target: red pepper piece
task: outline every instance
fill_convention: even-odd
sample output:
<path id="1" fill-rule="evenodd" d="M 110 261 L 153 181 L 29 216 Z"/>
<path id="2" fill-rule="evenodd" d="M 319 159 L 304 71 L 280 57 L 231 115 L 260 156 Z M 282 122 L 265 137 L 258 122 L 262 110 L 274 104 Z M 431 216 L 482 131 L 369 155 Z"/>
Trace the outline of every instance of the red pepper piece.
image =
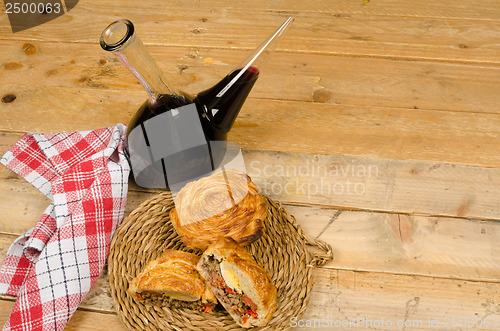
<path id="1" fill-rule="evenodd" d="M 257 309 L 257 306 L 245 293 L 242 297 L 242 301 L 254 311 L 258 310 Z"/>
<path id="2" fill-rule="evenodd" d="M 221 276 L 223 275 L 219 275 L 219 279 L 218 279 L 220 283 L 221 288 L 222 287 L 226 287 L 226 284 L 223 277 Z"/>
<path id="3" fill-rule="evenodd" d="M 205 307 L 203 312 L 205 313 L 209 313 L 213 311 L 212 310 L 211 304 L 205 304 Z"/>
<path id="4" fill-rule="evenodd" d="M 226 286 L 225 291 L 230 294 L 236 294 L 236 291 L 235 290 L 231 288 Z"/>
<path id="5" fill-rule="evenodd" d="M 245 314 L 249 315 L 253 317 L 257 317 L 258 316 L 257 313 L 250 309 L 247 309 L 245 312 Z"/>

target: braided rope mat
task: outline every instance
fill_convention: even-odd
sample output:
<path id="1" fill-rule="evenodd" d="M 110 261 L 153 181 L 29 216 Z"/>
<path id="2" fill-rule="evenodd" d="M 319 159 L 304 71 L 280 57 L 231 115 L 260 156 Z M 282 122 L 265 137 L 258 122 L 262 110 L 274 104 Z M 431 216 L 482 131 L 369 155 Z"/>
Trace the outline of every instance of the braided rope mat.
<path id="1" fill-rule="evenodd" d="M 168 215 L 174 204 L 169 191 L 158 195 L 144 202 L 125 219 L 115 233 L 111 245 L 108 261 L 108 268 L 111 293 L 115 301 L 117 313 L 128 328 L 134 330 L 245 330 L 236 324 L 229 315 L 223 312 L 204 314 L 186 309 L 173 309 L 145 304 L 136 301 L 126 293 L 130 282 L 143 268 L 151 260 L 158 258 L 164 250 L 168 248 L 186 251 L 201 255 L 201 252 L 188 249 L 180 240 L 171 223 Z M 258 261 L 264 266 L 278 290 L 278 299 L 277 310 L 266 327 L 254 328 L 261 330 L 283 330 L 290 327 L 290 318 L 295 317 L 300 318 L 306 308 L 310 298 L 312 287 L 312 267 L 323 265 L 333 259 L 332 248 L 328 244 L 311 238 L 305 234 L 292 216 L 278 203 L 266 198 L 269 208 L 263 236 L 258 240 L 247 247 Z M 307 246 L 318 248 L 321 253 L 311 253 Z"/>

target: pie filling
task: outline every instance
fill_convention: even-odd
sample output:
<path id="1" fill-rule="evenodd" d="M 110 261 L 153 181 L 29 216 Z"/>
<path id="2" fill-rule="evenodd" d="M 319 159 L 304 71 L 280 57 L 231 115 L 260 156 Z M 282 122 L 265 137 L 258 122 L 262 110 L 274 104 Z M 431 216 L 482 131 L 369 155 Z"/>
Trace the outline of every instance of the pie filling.
<path id="1" fill-rule="evenodd" d="M 209 256 L 203 265 L 208 274 L 208 281 L 214 288 L 214 294 L 217 298 L 225 307 L 227 311 L 236 313 L 237 315 L 241 317 L 243 324 L 251 317 L 257 317 L 257 306 L 248 296 L 243 293 L 239 293 L 227 285 L 220 271 L 220 262 L 216 260 L 213 256 Z"/>
<path id="2" fill-rule="evenodd" d="M 196 301 L 186 301 L 174 299 L 165 294 L 154 292 L 143 292 L 141 293 L 135 293 L 136 297 L 148 303 L 159 306 L 167 306 L 171 308 L 186 308 L 199 311 L 200 312 L 208 313 L 212 311 L 216 304 L 212 302 L 207 302 L 203 303 L 201 299 Z"/>

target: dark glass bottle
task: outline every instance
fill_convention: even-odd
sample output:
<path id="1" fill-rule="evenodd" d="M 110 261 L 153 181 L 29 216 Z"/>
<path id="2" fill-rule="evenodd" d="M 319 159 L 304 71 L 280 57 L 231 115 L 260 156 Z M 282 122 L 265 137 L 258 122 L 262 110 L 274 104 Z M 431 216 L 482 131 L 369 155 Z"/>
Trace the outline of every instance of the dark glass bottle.
<path id="1" fill-rule="evenodd" d="M 238 67 L 212 87 L 199 93 L 194 97 L 183 92 L 172 89 L 167 83 L 161 71 L 136 34 L 134 26 L 129 20 L 118 20 L 109 25 L 102 33 L 100 43 L 104 50 L 114 52 L 125 66 L 133 73 L 145 89 L 149 96 L 133 117 L 128 126 L 126 147 L 135 181 L 140 186 L 148 188 L 167 188 L 173 184 L 183 183 L 203 175 L 218 167 L 224 156 L 227 135 L 248 95 L 259 76 L 259 67 L 274 49 L 281 35 L 294 19 L 290 18 L 262 44 Z"/>

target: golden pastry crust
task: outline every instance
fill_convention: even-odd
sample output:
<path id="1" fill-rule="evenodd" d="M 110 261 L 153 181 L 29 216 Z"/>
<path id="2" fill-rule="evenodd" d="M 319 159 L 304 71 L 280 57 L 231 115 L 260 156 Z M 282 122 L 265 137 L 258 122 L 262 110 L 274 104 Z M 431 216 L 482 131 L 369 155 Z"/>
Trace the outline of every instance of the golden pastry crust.
<path id="1" fill-rule="evenodd" d="M 230 238 L 222 238 L 220 241 L 209 246 L 202 256 L 197 266 L 198 271 L 207 281 L 207 285 L 211 287 L 219 301 L 239 324 L 244 327 L 259 326 L 263 326 L 267 324 L 276 310 L 277 300 L 277 290 L 270 277 L 263 268 L 246 249 L 242 247 Z M 250 298 L 257 307 L 257 317 L 244 320 L 229 308 L 227 303 L 223 299 L 219 298 L 221 292 L 216 290 L 210 282 L 211 277 L 210 273 L 211 267 L 207 266 L 212 259 L 224 263 L 225 268 L 231 270 L 238 280 L 241 287 L 242 292 Z"/>
<path id="2" fill-rule="evenodd" d="M 224 170 L 226 171 L 211 175 L 189 183 L 181 189 L 175 198 L 175 208 L 170 211 L 170 218 L 174 227 L 184 243 L 190 247 L 205 250 L 212 242 L 216 242 L 223 237 L 230 237 L 242 245 L 250 244 L 261 237 L 263 229 L 263 222 L 267 215 L 267 206 L 264 198 L 259 192 L 257 187 L 245 173 L 234 170 Z"/>
<path id="3" fill-rule="evenodd" d="M 205 282 L 196 269 L 196 265 L 199 260 L 198 256 L 194 254 L 175 250 L 167 249 L 160 258 L 149 262 L 141 273 L 130 282 L 128 293 L 136 297 L 140 298 L 142 293 L 154 294 L 161 295 L 166 294 L 175 299 L 186 301 L 191 301 L 202 300 L 202 302 L 215 302 L 216 300 L 212 293 L 206 286 Z"/>

